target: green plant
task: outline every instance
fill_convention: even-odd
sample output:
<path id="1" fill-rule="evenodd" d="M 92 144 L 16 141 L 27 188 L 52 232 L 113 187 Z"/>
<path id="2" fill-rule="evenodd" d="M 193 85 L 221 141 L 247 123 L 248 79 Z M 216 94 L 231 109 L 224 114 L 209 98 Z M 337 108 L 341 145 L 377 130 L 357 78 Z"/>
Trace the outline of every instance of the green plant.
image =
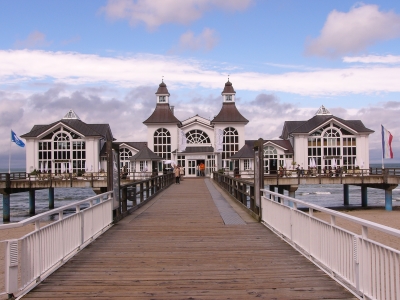
<path id="1" fill-rule="evenodd" d="M 37 175 L 39 172 L 35 169 L 29 174 L 32 175 Z"/>
<path id="2" fill-rule="evenodd" d="M 218 173 L 223 174 L 224 174 L 224 169 L 222 169 L 224 168 L 220 169 L 219 168 Z"/>

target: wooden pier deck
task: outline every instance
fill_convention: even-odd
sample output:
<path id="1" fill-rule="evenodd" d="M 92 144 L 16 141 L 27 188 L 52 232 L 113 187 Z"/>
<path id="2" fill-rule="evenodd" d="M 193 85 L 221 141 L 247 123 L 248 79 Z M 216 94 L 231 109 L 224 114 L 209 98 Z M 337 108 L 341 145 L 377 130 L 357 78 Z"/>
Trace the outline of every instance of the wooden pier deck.
<path id="1" fill-rule="evenodd" d="M 150 202 L 131 215 L 122 220 L 25 296 L 24 299 L 91 299 L 290 299 L 356 299 L 355 297 L 266 228 L 249 217 L 246 212 L 226 197 L 229 202 L 220 196 L 225 194 L 214 186 L 210 179 L 186 179 L 179 185 L 173 185 Z"/>

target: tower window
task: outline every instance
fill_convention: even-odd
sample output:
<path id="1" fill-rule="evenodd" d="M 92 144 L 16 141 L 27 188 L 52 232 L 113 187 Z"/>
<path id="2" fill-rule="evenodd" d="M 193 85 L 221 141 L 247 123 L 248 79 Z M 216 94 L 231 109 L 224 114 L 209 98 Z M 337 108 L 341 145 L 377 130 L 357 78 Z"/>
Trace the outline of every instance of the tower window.
<path id="1" fill-rule="evenodd" d="M 226 96 L 226 101 L 232 101 L 232 95 L 226 95 L 225 98 Z"/>
<path id="2" fill-rule="evenodd" d="M 166 96 L 159 96 L 159 102 L 162 103 L 166 102 Z"/>

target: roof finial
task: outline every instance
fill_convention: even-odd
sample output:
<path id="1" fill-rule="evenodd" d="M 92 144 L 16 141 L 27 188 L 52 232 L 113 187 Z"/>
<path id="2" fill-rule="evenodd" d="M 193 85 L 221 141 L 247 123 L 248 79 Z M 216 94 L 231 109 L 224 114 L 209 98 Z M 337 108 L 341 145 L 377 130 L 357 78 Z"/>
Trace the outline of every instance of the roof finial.
<path id="1" fill-rule="evenodd" d="M 163 81 L 164 75 L 163 77 L 162 75 L 162 83 Z"/>
<path id="2" fill-rule="evenodd" d="M 228 83 L 229 81 L 229 77 L 230 75 L 228 73 Z"/>

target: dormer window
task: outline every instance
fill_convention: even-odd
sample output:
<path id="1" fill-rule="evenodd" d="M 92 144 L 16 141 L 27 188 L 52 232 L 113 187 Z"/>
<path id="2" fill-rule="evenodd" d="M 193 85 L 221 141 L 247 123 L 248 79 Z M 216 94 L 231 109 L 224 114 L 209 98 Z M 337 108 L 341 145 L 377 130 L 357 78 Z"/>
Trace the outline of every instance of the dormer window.
<path id="1" fill-rule="evenodd" d="M 159 96 L 159 103 L 165 103 L 166 101 L 166 96 Z"/>
<path id="2" fill-rule="evenodd" d="M 226 101 L 232 101 L 232 95 L 226 95 L 225 98 L 226 96 Z"/>

